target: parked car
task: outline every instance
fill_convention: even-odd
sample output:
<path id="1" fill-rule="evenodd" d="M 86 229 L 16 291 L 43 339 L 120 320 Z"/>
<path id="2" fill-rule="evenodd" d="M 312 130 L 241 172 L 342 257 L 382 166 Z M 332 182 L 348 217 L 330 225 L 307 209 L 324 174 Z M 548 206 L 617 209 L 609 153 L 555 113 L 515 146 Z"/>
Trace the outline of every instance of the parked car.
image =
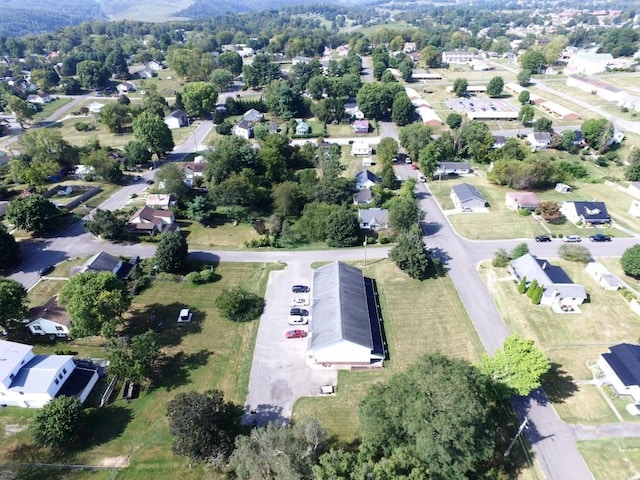
<path id="1" fill-rule="evenodd" d="M 47 265 L 43 267 L 38 271 L 38 273 L 41 277 L 42 276 L 48 275 L 50 273 L 55 269 L 54 265 Z"/>
<path id="2" fill-rule="evenodd" d="M 419 168 L 417 164 L 412 164 L 411 167 L 413 170 L 418 170 L 418 168 Z"/>
<path id="3" fill-rule="evenodd" d="M 424 183 L 425 181 L 426 183 L 426 177 L 424 175 L 420 174 L 418 177 L 419 181 Z"/>
<path id="4" fill-rule="evenodd" d="M 304 285 L 293 285 L 292 288 L 292 292 L 295 293 L 306 293 L 310 292 L 310 288 L 308 286 Z"/>
<path id="5" fill-rule="evenodd" d="M 187 323 L 191 321 L 193 313 L 187 308 L 183 309 L 181 309 L 177 319 L 178 324 L 179 323 Z"/>
<path id="6" fill-rule="evenodd" d="M 303 338 L 307 336 L 307 332 L 303 330 L 297 329 L 293 329 L 295 330 L 290 330 L 286 332 L 286 338 L 291 339 Z"/>
<path id="7" fill-rule="evenodd" d="M 598 233 L 591 236 L 589 238 L 591 242 L 609 242 L 611 241 L 611 237 L 607 235 Z"/>
<path id="8" fill-rule="evenodd" d="M 535 237 L 535 241 L 538 242 L 551 242 L 552 240 L 551 236 L 549 235 L 539 235 Z"/>
<path id="9" fill-rule="evenodd" d="M 290 316 L 288 320 L 289 325 L 304 325 L 308 324 L 308 319 L 307 317 L 297 316 Z"/>
<path id="10" fill-rule="evenodd" d="M 305 309 L 296 307 L 294 307 L 290 309 L 290 315 L 295 316 L 307 316 L 309 315 L 309 311 Z"/>
<path id="11" fill-rule="evenodd" d="M 309 305 L 309 300 L 303 297 L 293 298 L 291 306 L 294 307 L 298 307 L 305 306 Z"/>
<path id="12" fill-rule="evenodd" d="M 581 242 L 581 238 L 577 235 L 567 235 L 563 237 L 563 241 L 566 242 Z"/>

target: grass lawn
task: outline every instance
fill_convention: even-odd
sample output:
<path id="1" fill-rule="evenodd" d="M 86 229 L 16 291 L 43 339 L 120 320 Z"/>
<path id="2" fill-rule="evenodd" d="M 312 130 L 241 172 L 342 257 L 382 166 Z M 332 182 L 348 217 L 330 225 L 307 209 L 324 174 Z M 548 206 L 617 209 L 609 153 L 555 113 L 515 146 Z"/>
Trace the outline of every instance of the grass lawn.
<path id="1" fill-rule="evenodd" d="M 618 439 L 613 439 L 577 442 L 578 448 L 583 455 L 590 469 L 596 480 L 624 480 L 640 477 L 640 438 L 622 438 Z"/>
<path id="2" fill-rule="evenodd" d="M 104 182 L 93 182 L 94 185 L 100 187 L 101 191 L 97 194 L 88 199 L 72 211 L 82 215 L 87 213 L 84 208 L 91 209 L 96 208 L 103 202 L 112 196 L 121 186 L 110 183 Z"/>
<path id="3" fill-rule="evenodd" d="M 576 386 L 577 390 L 572 396 L 568 397 L 562 402 L 558 402 L 553 405 L 561 418 L 567 423 L 582 424 L 592 424 L 615 423 L 619 421 L 609 406 L 596 385 L 586 384 Z"/>
<path id="4" fill-rule="evenodd" d="M 71 144 L 77 146 L 81 146 L 85 144 L 90 140 L 97 138 L 102 146 L 107 146 L 115 148 L 122 147 L 133 138 L 131 133 L 114 134 L 110 132 L 105 125 L 99 122 L 94 117 L 81 116 L 66 119 L 55 123 L 51 128 L 55 128 L 59 130 L 65 140 Z M 81 132 L 76 130 L 75 123 L 85 123 L 90 125 L 95 129 Z"/>
<path id="5" fill-rule="evenodd" d="M 628 412 L 626 408 L 628 404 L 636 403 L 631 396 L 623 395 L 618 395 L 612 387 L 607 385 L 603 385 L 602 389 L 604 393 L 611 401 L 618 412 L 626 422 L 640 422 L 640 416 L 636 416 L 632 415 Z"/>
<path id="6" fill-rule="evenodd" d="M 239 223 L 234 226 L 232 222 L 221 221 L 209 228 L 204 226 L 200 223 L 184 219 L 179 221 L 181 232 L 186 232 L 188 241 L 190 248 L 227 248 L 232 249 L 245 248 L 245 242 L 252 239 L 257 239 L 261 237 L 251 225 L 246 223 Z"/>
<path id="7" fill-rule="evenodd" d="M 246 399 L 253 347 L 258 324 L 254 322 L 242 324 L 233 323 L 219 317 L 214 303 L 220 291 L 239 284 L 256 293 L 264 294 L 269 272 L 278 266 L 261 264 L 225 264 L 215 267 L 220 280 L 212 284 L 197 286 L 184 282 L 156 281 L 152 287 L 136 297 L 130 311 L 129 325 L 132 330 L 145 331 L 150 325 L 151 312 L 155 312 L 157 321 L 163 321 L 163 327 L 155 326 L 159 331 L 162 348 L 162 375 L 149 390 L 143 391 L 140 397 L 130 403 L 121 400 L 117 391 L 113 403 L 102 409 L 89 409 L 90 421 L 87 433 L 86 449 L 55 461 L 77 464 L 99 465 L 106 460 L 129 456 L 130 467 L 118 474 L 118 479 L 141 479 L 164 478 L 201 479 L 207 474 L 204 467 L 189 468 L 188 459 L 174 456 L 171 452 L 171 438 L 164 413 L 167 402 L 179 392 L 193 390 L 202 391 L 213 388 L 223 390 L 227 399 L 242 405 Z M 18 461 L 25 458 L 16 448 L 18 444 L 29 442 L 29 436 L 25 431 L 0 437 L 0 450 Z M 29 409 L 0 409 L 0 423 L 15 425 L 14 431 L 24 427 L 35 412 Z M 95 358 L 102 350 L 95 339 L 87 339 L 82 342 L 65 342 L 64 346 L 83 354 L 90 353 Z M 176 319 L 179 309 L 188 305 L 195 314 L 192 324 L 178 326 Z M 103 478 L 87 474 L 76 477 L 84 479 Z M 38 351 L 46 351 L 45 347 L 39 347 Z"/>
<path id="8" fill-rule="evenodd" d="M 550 394 L 558 403 L 575 401 L 569 398 L 576 393 L 577 402 L 583 398 L 592 406 L 586 410 L 563 408 L 559 413 L 571 411 L 572 419 L 582 422 L 590 422 L 592 417 L 600 408 L 588 399 L 593 397 L 575 389 L 572 379 L 592 380 L 592 373 L 587 364 L 596 360 L 611 345 L 622 342 L 635 342 L 640 325 L 640 317 L 634 315 L 618 292 L 603 290 L 586 272 L 583 265 L 553 258 L 553 264 L 561 267 L 574 282 L 583 285 L 590 297 L 590 301 L 580 306 L 582 312 L 578 314 L 555 314 L 549 307 L 533 306 L 525 295 L 518 295 L 515 282 L 506 279 L 508 274 L 506 269 L 495 269 L 486 263 L 481 273 L 493 297 L 495 304 L 512 332 L 534 340 L 560 372 L 549 386 Z"/>
<path id="9" fill-rule="evenodd" d="M 377 283 L 384 324 L 384 331 L 388 345 L 390 359 L 382 370 L 357 372 L 340 371 L 337 394 L 330 398 L 302 398 L 295 404 L 294 417 L 318 417 L 333 436 L 346 443 L 355 440 L 358 427 L 357 409 L 359 402 L 366 394 L 368 388 L 375 383 L 387 381 L 390 376 L 404 370 L 424 354 L 440 352 L 474 362 L 478 360 L 483 350 L 475 331 L 449 278 L 430 279 L 423 282 L 411 279 L 402 272 L 390 260 L 381 260 L 363 267 L 365 275 L 375 279 Z"/>
<path id="10" fill-rule="evenodd" d="M 60 108 L 72 101 L 72 98 L 58 98 L 45 105 L 40 106 L 41 110 L 36 113 L 33 118 L 35 122 L 44 120 Z"/>

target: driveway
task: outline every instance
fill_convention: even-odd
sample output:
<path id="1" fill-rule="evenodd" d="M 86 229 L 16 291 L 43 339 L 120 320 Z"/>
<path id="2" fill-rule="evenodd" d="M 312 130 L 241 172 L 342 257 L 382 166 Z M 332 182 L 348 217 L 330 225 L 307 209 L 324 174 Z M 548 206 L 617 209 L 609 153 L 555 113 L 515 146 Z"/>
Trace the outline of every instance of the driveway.
<path id="1" fill-rule="evenodd" d="M 306 365 L 307 349 L 309 338 L 297 339 L 285 339 L 285 332 L 293 328 L 308 330 L 307 326 L 290 326 L 287 322 L 291 299 L 301 296 L 292 294 L 291 289 L 292 284 L 311 285 L 313 273 L 309 262 L 296 262 L 288 265 L 284 270 L 272 272 L 267 285 L 265 310 L 260 320 L 253 356 L 252 366 L 249 383 L 249 392 L 245 407 L 244 423 L 263 425 L 270 422 L 287 423 L 297 399 L 303 396 L 318 395 L 321 385 L 335 385 L 337 381 L 337 371 L 332 369 L 313 369 Z"/>

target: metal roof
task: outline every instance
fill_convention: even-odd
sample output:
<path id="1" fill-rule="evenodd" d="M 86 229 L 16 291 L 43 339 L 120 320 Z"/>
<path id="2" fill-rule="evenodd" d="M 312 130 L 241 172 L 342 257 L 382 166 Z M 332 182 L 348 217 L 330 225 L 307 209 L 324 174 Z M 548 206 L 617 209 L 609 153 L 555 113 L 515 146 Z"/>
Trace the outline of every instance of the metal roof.
<path id="1" fill-rule="evenodd" d="M 33 346 L 2 340 L 0 340 L 0 382 L 4 381 L 13 371 L 20 362 L 32 350 Z"/>
<path id="2" fill-rule="evenodd" d="M 640 385 L 640 346 L 626 343 L 622 343 L 609 348 L 610 352 L 601 355 L 610 366 L 624 385 L 629 386 Z"/>

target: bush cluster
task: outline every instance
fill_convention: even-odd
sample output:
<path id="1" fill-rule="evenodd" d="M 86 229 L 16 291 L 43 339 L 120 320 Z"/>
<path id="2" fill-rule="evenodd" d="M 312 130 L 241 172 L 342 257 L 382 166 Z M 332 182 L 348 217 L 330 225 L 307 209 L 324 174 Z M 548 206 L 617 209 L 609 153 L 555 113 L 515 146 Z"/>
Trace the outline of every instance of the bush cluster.
<path id="1" fill-rule="evenodd" d="M 185 280 L 190 282 L 194 284 L 202 284 L 209 283 L 213 282 L 216 277 L 216 275 L 213 270 L 209 269 L 205 269 L 199 272 L 196 271 L 191 272 L 184 277 Z"/>

